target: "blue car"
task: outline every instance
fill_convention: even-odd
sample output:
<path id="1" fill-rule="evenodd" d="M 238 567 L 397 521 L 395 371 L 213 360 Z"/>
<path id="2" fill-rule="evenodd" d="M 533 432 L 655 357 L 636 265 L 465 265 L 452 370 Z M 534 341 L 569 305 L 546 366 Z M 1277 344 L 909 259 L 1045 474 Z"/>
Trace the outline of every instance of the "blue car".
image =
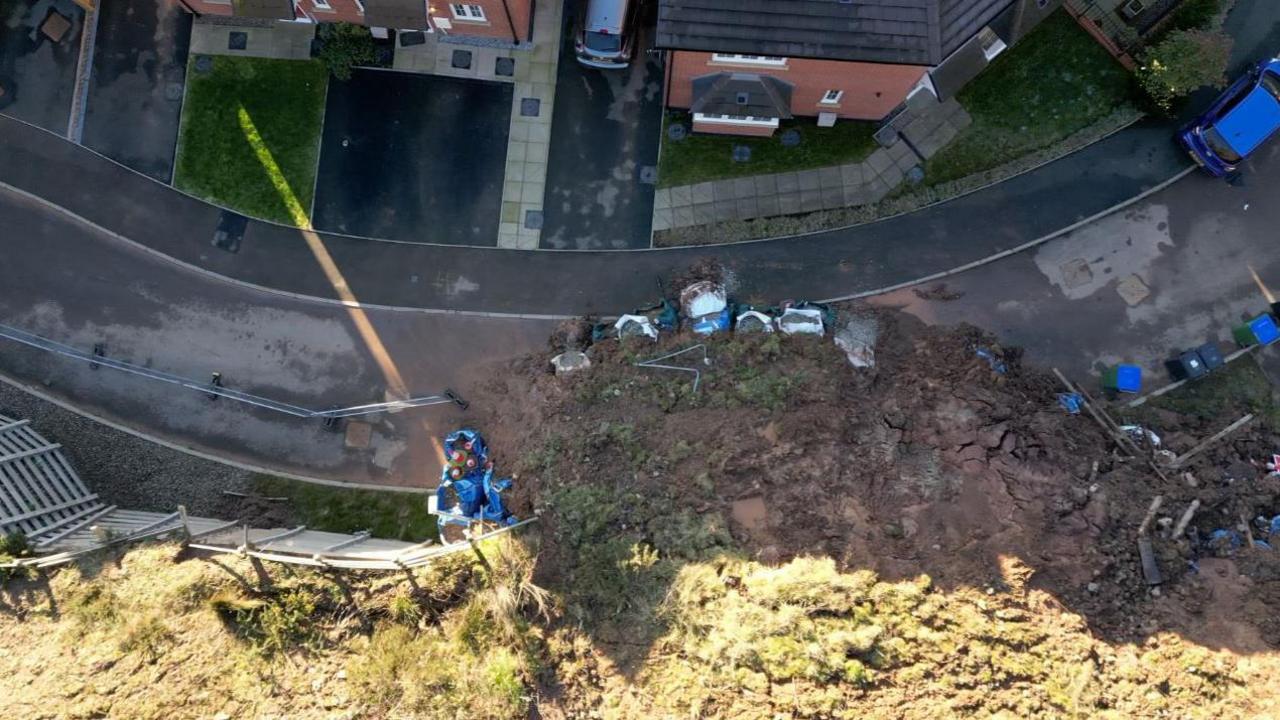
<path id="1" fill-rule="evenodd" d="M 1256 64 L 1247 74 L 1239 79 L 1219 97 L 1209 109 L 1179 133 L 1178 139 L 1196 163 L 1213 175 L 1219 177 L 1234 175 L 1245 158 L 1280 128 L 1280 58 Z"/>

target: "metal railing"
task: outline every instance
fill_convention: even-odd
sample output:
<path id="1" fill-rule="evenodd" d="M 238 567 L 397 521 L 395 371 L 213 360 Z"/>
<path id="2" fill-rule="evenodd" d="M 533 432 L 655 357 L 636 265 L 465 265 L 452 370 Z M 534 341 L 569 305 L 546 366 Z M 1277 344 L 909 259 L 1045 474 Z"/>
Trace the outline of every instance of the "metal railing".
<path id="1" fill-rule="evenodd" d="M 220 383 L 220 375 L 215 373 L 211 382 L 199 382 L 176 375 L 111 358 L 100 352 L 92 353 L 9 326 L 0 325 L 0 337 L 40 350 L 90 363 L 91 367 L 106 367 L 132 375 L 197 391 L 212 397 L 222 397 L 253 406 L 301 418 L 334 419 L 450 403 L 466 408 L 467 403 L 452 391 L 446 390 L 441 394 L 340 408 L 316 410 L 224 387 Z"/>

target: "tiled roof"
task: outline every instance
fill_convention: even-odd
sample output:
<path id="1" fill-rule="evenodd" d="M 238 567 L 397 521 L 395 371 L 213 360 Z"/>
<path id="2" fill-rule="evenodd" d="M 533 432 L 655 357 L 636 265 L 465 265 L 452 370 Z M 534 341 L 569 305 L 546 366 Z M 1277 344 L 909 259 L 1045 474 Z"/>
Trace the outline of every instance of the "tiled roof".
<path id="1" fill-rule="evenodd" d="M 760 117 L 791 119 L 790 105 L 792 86 L 774 77 L 751 74 L 725 73 L 715 73 L 693 78 L 693 101 L 689 110 L 694 113 Z"/>
<path id="2" fill-rule="evenodd" d="M 817 58 L 925 65 L 936 65 L 1016 0 L 769 0 L 660 0 L 657 46 L 661 48 L 775 56 Z"/>

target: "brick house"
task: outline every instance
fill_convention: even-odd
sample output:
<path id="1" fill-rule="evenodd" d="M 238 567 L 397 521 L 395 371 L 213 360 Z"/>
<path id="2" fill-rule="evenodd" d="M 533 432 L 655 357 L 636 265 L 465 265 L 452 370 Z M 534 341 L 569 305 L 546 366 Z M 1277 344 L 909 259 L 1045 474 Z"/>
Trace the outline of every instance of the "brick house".
<path id="1" fill-rule="evenodd" d="M 345 22 L 396 30 L 419 30 L 487 39 L 498 43 L 516 45 L 531 41 L 533 0 L 469 0 L 464 3 L 449 3 L 436 0 L 181 0 L 185 6 L 195 14 L 296 22 Z"/>
<path id="2" fill-rule="evenodd" d="M 665 103 L 692 113 L 694 132 L 770 136 L 781 120 L 797 117 L 817 117 L 819 125 L 832 125 L 839 119 L 882 120 L 915 93 L 926 93 L 945 101 L 1058 6 L 1063 0 L 660 0 L 656 47 L 666 51 Z"/>

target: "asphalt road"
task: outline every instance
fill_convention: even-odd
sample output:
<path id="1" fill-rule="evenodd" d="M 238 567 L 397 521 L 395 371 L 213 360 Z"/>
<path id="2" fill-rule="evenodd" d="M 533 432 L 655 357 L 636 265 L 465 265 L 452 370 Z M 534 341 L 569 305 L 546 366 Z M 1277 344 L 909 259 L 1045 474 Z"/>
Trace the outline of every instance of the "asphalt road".
<path id="1" fill-rule="evenodd" d="M 87 350 L 101 342 L 112 357 L 206 383 L 213 372 L 222 372 L 225 386 L 314 409 L 378 402 L 395 397 L 430 395 L 450 387 L 463 394 L 490 371 L 491 365 L 545 346 L 553 323 L 443 316 L 423 313 L 369 310 L 365 312 L 253 290 L 180 267 L 0 190 L 0 228 L 17 221 L 28 231 L 3 237 L 5 261 L 0 263 L 0 321 Z M 319 420 L 301 420 L 221 399 L 213 403 L 202 393 L 122 374 L 0 340 L 0 370 L 91 412 L 173 442 L 231 459 L 313 477 L 354 482 L 433 485 L 441 468 L 432 442 L 467 420 L 467 415 L 450 404 L 376 416 L 368 449 L 344 448 L 344 434 L 326 431 Z"/>
<path id="2" fill-rule="evenodd" d="M 754 302 L 787 298 L 827 299 L 912 280 L 983 258 L 1054 232 L 1129 199 L 1184 170 L 1189 163 L 1172 142 L 1167 124 L 1138 125 L 1049 165 L 978 192 L 913 213 L 870 224 L 794 238 L 723 246 L 633 251 L 532 251 L 394 243 L 322 234 L 325 252 L 354 296 L 363 303 L 450 311 L 548 315 L 610 314 L 651 301 L 656 291 L 655 279 L 681 270 L 704 256 L 721 261 L 735 274 L 737 295 Z M 40 129 L 0 117 L 0 181 L 54 203 L 113 232 L 195 266 L 249 283 L 321 298 L 341 298 L 326 267 L 316 261 L 315 249 L 297 229 L 251 221 L 237 255 L 210 248 L 220 211 L 66 142 L 50 142 Z M 21 219 L 7 227 L 25 233 Z"/>

